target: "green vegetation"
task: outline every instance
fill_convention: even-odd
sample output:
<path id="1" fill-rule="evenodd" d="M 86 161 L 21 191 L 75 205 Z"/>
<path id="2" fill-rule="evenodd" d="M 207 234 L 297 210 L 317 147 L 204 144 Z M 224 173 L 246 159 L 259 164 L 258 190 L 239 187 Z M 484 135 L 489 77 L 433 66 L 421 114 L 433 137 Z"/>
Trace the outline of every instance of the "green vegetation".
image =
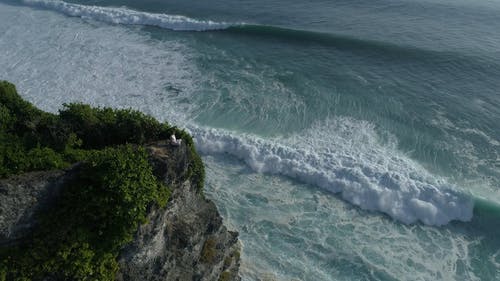
<path id="1" fill-rule="evenodd" d="M 17 246 L 0 248 L 0 280 L 43 280 L 46 276 L 64 280 L 114 280 L 118 266 L 116 260 L 120 249 L 131 240 L 139 224 L 145 222 L 147 209 L 154 204 L 165 208 L 171 191 L 157 180 L 147 159 L 148 155 L 142 145 L 154 141 L 168 138 L 173 132 L 185 141 L 189 154 L 189 164 L 188 175 L 201 193 L 204 179 L 203 163 L 195 150 L 191 136 L 184 131 L 160 122 L 140 112 L 128 109 L 93 108 L 83 104 L 67 104 L 57 115 L 41 111 L 21 98 L 12 84 L 0 81 L 0 178 L 29 171 L 63 168 L 78 162 L 74 176 L 67 182 L 57 203 L 38 217 L 39 225 L 27 239 Z M 215 245 L 208 244 L 206 254 L 207 258 L 213 258 L 211 252 Z"/>
<path id="2" fill-rule="evenodd" d="M 54 148 L 61 146 L 62 141 L 57 130 L 57 116 L 41 111 L 19 97 L 14 86 L 6 82 L 0 82 L 0 178 L 25 171 L 45 169 L 61 168 L 67 165 L 64 160 L 61 154 L 56 152 Z"/>
<path id="3" fill-rule="evenodd" d="M 144 222 L 147 208 L 150 203 L 164 204 L 168 199 L 168 189 L 154 177 L 144 149 L 128 145 L 91 152 L 78 168 L 78 173 L 69 181 L 56 205 L 40 217 L 40 225 L 32 235 L 33 237 L 22 246 L 7 250 L 2 256 L 7 272 L 8 280 L 39 280 L 47 276 L 52 276 L 62 280 L 113 280 L 118 267 L 115 259 L 120 249 L 131 240 L 134 232 L 140 223 Z"/>
<path id="4" fill-rule="evenodd" d="M 59 115 L 62 122 L 66 129 L 75 133 L 78 138 L 82 140 L 82 147 L 86 149 L 93 148 L 102 148 L 107 146 L 128 143 L 143 144 L 155 140 L 168 138 L 173 131 L 166 123 L 160 123 L 155 119 L 140 112 L 128 109 L 119 110 L 108 108 L 93 108 L 88 105 L 82 104 L 65 104 Z"/>
<path id="5" fill-rule="evenodd" d="M 188 149 L 190 159 L 188 173 L 189 177 L 201 193 L 204 183 L 204 167 L 201 159 L 196 152 L 192 138 L 188 133 L 166 123 L 161 123 L 155 119 L 140 112 L 128 109 L 94 108 L 81 103 L 64 104 L 58 115 L 41 111 L 30 103 L 24 100 L 18 95 L 14 85 L 4 81 L 0 81 L 0 178 L 28 171 L 55 169 L 66 167 L 83 159 L 87 151 L 125 144 L 134 144 L 141 145 L 161 139 L 168 139 L 170 135 L 175 133 L 178 138 L 182 138 Z"/>

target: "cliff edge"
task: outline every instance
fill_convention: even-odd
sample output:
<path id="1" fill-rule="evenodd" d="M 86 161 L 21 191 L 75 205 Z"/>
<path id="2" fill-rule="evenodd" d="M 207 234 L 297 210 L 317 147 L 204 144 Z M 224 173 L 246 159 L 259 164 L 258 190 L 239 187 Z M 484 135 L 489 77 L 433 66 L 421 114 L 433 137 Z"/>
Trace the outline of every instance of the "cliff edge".
<path id="1" fill-rule="evenodd" d="M 240 263 L 238 234 L 227 230 L 214 204 L 203 197 L 204 175 L 203 162 L 196 152 L 192 138 L 188 133 L 165 122 L 161 122 L 141 112 L 130 109 L 96 108 L 80 103 L 64 104 L 57 114 L 42 111 L 21 97 L 13 84 L 0 80 L 0 281 L 97 280 L 101 281 L 124 280 L 240 280 L 238 273 Z M 182 138 L 182 145 L 173 146 L 163 140 L 176 136 Z"/>
<path id="2" fill-rule="evenodd" d="M 147 146 L 155 175 L 160 178 L 169 186 L 173 187 L 171 198 L 165 210 L 154 207 L 148 214 L 147 219 L 148 223 L 140 226 L 135 236 L 134 241 L 123 249 L 119 258 L 120 269 L 117 280 L 129 281 L 139 280 L 240 280 L 238 273 L 240 261 L 240 246 L 238 240 L 238 233 L 230 231 L 223 225 L 222 219 L 213 202 L 206 199 L 201 195 L 189 180 L 184 180 L 188 167 L 187 146 L 174 147 L 164 142 L 157 142 Z"/>
<path id="3" fill-rule="evenodd" d="M 204 198 L 197 187 L 188 179 L 188 149 L 186 145 L 175 147 L 160 141 L 146 146 L 155 175 L 170 187 L 172 191 L 167 207 L 163 209 L 153 204 L 148 210 L 146 223 L 140 225 L 134 236 L 134 240 L 123 248 L 118 258 L 119 269 L 116 280 L 144 280 L 148 281 L 165 280 L 240 280 L 238 272 L 240 263 L 238 233 L 227 230 L 223 223 L 214 203 Z M 65 170 L 30 172 L 0 180 L 0 247 L 19 243 L 31 230 L 36 224 L 36 214 L 49 207 L 57 198 L 66 181 L 71 178 L 78 168 L 77 165 Z"/>

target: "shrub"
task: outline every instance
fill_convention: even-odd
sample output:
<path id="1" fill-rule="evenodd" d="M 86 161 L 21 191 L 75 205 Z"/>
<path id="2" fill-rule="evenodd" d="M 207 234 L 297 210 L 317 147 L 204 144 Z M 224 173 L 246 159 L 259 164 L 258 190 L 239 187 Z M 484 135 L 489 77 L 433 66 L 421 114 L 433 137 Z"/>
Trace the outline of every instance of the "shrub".
<path id="1" fill-rule="evenodd" d="M 57 120 L 57 116 L 42 111 L 22 99 L 17 93 L 14 86 L 9 83 L 0 81 L 0 177 L 5 177 L 11 174 L 15 174 L 26 171 L 51 169 L 64 167 L 66 164 L 62 156 L 56 152 L 53 148 L 62 146 L 65 141 L 64 137 L 60 138 Z"/>
<path id="2" fill-rule="evenodd" d="M 138 111 L 127 109 L 93 108 L 85 104 L 74 103 L 64 105 L 64 109 L 60 111 L 60 117 L 65 127 L 76 134 L 83 142 L 83 148 L 102 148 L 108 146 L 129 143 L 141 144 L 168 137 L 167 133 L 169 129 L 168 124 L 159 122 L 155 119 Z"/>
<path id="3" fill-rule="evenodd" d="M 13 135 L 0 132 L 0 176 L 3 177 L 20 172 L 26 170 L 27 162 L 27 156 L 25 151 L 18 138 Z"/>
<path id="4" fill-rule="evenodd" d="M 167 138 L 174 132 L 184 133 L 186 139 L 191 139 L 187 134 L 138 111 L 127 109 L 95 108 L 79 103 L 65 104 L 63 109 L 56 115 L 44 112 L 35 107 L 30 103 L 24 100 L 18 95 L 14 85 L 0 80 L 0 177 L 5 177 L 9 175 L 29 171 L 57 168 L 81 160 L 85 153 L 83 150 L 97 149 L 129 143 L 134 144 L 143 144 L 154 141 Z M 32 163 L 26 163 L 27 159 L 37 153 L 45 159 Z M 199 175 L 202 173 L 198 170 L 194 174 Z M 198 156 L 194 152 L 193 157 Z"/>
<path id="5" fill-rule="evenodd" d="M 57 202 L 46 212 L 39 215 L 37 228 L 17 247 L 0 247 L 0 281 L 11 280 L 19 281 L 51 279 L 72 280 L 114 280 L 118 267 L 116 260 L 119 250 L 130 241 L 139 224 L 146 222 L 146 210 L 152 203 L 164 208 L 168 201 L 171 191 L 154 177 L 144 148 L 140 145 L 160 139 L 165 139 L 174 133 L 185 141 L 189 153 L 188 176 L 201 193 L 203 187 L 205 174 L 202 160 L 196 152 L 191 136 L 184 131 L 160 122 L 140 112 L 129 109 L 94 108 L 79 103 L 66 105 L 57 115 L 43 112 L 21 98 L 12 84 L 0 81 L 0 178 L 28 171 L 62 168 L 72 163 L 80 162 L 73 177 L 66 183 Z M 210 263 L 215 257 L 215 241 L 209 238 L 204 245 L 201 259 Z"/>
<path id="6" fill-rule="evenodd" d="M 9 121 L 9 125 L 11 125 L 10 129 L 26 129 L 32 127 L 34 122 L 36 122 L 43 114 L 49 114 L 40 110 L 35 107 L 30 103 L 22 99 L 18 94 L 14 85 L 5 81 L 0 81 L 0 103 L 3 107 L 2 111 L 4 115 L 6 111 L 12 117 L 17 117 L 14 119 Z"/>
<path id="7" fill-rule="evenodd" d="M 50 148 L 46 147 L 40 148 L 42 147 L 37 147 L 32 149 L 27 152 L 28 164 L 28 170 L 38 170 L 62 168 L 66 165 L 61 154 L 57 153 Z"/>
<path id="8" fill-rule="evenodd" d="M 7 269 L 3 262 L 0 262 L 0 281 L 6 281 L 7 271 Z"/>
<path id="9" fill-rule="evenodd" d="M 4 131 L 12 127 L 14 121 L 13 117 L 10 113 L 9 109 L 5 106 L 2 104 L 0 104 L 0 131 Z"/>
<path id="10" fill-rule="evenodd" d="M 1 107 L 0 112 L 3 121 L 0 127 L 4 133 L 13 133 L 19 137 L 26 149 L 30 149 L 39 146 L 61 147 L 65 140 L 66 135 L 63 129 L 58 122 L 57 116 L 53 114 L 41 111 L 30 103 L 22 99 L 18 94 L 14 85 L 4 81 L 0 81 L 0 103 Z"/>
<path id="11" fill-rule="evenodd" d="M 14 135 L 0 132 L 0 177 L 4 177 L 11 174 L 15 174 L 26 171 L 45 170 L 62 168 L 68 165 L 64 160 L 62 155 L 47 147 L 37 147 L 27 150 L 18 137 Z"/>
<path id="12" fill-rule="evenodd" d="M 128 145 L 89 153 L 86 160 L 80 166 L 78 172 L 68 183 L 56 205 L 40 217 L 40 225 L 35 231 L 32 238 L 20 247 L 8 249 L 4 257 L 8 261 L 2 266 L 8 268 L 5 274 L 8 280 L 37 280 L 51 275 L 64 280 L 113 280 L 118 267 L 115 259 L 120 249 L 131 240 L 139 224 L 145 221 L 147 207 L 154 203 L 165 205 L 169 192 L 165 186 L 159 183 L 152 173 L 152 169 L 147 160 L 147 155 L 143 147 L 135 148 Z"/>

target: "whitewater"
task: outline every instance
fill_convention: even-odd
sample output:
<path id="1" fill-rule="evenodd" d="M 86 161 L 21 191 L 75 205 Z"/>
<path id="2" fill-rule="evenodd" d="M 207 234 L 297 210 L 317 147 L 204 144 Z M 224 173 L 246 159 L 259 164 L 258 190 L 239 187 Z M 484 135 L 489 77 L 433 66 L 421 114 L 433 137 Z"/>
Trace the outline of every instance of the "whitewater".
<path id="1" fill-rule="evenodd" d="M 301 46 L 283 36 L 282 42 L 258 35 L 231 32 L 231 28 L 245 25 L 249 18 L 200 17 L 166 9 L 153 13 L 127 7 L 130 3 L 99 6 L 48 0 L 24 0 L 21 5 L 0 4 L 0 19 L 11 24 L 0 27 L 0 61 L 4 66 L 0 71 L 0 78 L 14 82 L 23 96 L 45 110 L 56 111 L 65 103 L 76 101 L 121 108 L 132 107 L 185 128 L 193 135 L 198 149 L 207 164 L 207 195 L 214 199 L 229 225 L 240 232 L 244 247 L 243 279 L 254 280 L 267 276 L 280 280 L 295 278 L 303 280 L 430 280 L 443 279 L 492 280 L 500 275 L 498 239 L 493 239 L 496 227 L 487 228 L 496 217 L 500 195 L 496 189 L 498 170 L 494 164 L 498 154 L 499 137 L 489 125 L 478 127 L 460 120 L 438 100 L 431 107 L 436 109 L 423 128 L 432 127 L 429 135 L 415 122 L 406 126 L 415 130 L 399 129 L 400 122 L 406 122 L 404 99 L 422 99 L 403 86 L 399 86 L 400 92 L 385 96 L 378 112 L 376 102 L 365 102 L 357 97 L 370 98 L 369 91 L 390 91 L 392 84 L 371 85 L 375 79 L 396 70 L 395 84 L 419 80 L 411 67 L 429 67 L 423 62 L 414 62 L 405 70 L 398 69 L 392 55 L 380 53 L 377 59 L 387 59 L 385 70 L 377 70 L 379 63 L 371 56 L 361 61 L 359 50 L 351 53 L 318 41 L 311 47 L 315 54 L 302 54 Z M 495 99 L 483 88 L 484 96 L 477 96 L 475 105 L 490 114 L 483 124 L 494 124 L 498 116 L 490 105 Z M 439 47 L 430 41 L 423 53 L 432 58 L 439 56 Z M 461 69 L 459 61 L 427 72 Z M 352 99 L 345 99 L 343 89 L 357 93 Z M 477 263 L 485 261 L 488 269 L 481 273 Z M 487 80 L 497 73 L 483 72 L 480 76 Z M 394 123 L 385 114 L 401 114 Z M 321 80 L 332 69 L 338 72 Z M 286 30 L 301 30 L 291 24 Z M 374 48 L 384 53 L 392 48 Z M 493 61 L 490 68 L 496 71 L 497 62 Z M 310 75 L 310 69 L 318 69 L 318 74 Z M 404 134 L 415 134 L 409 142 Z M 333 59 L 337 64 L 321 65 Z M 473 67 L 470 56 L 463 57 Z M 488 80 L 485 85 L 496 84 L 495 80 Z M 434 82 L 427 90 L 440 86 Z M 488 48 L 484 57 L 493 55 Z M 483 68 L 478 67 L 470 70 L 475 73 Z M 462 59 L 455 51 L 454 60 Z M 277 61 L 268 59 L 281 55 Z M 276 24 L 264 22 L 261 26 Z"/>
<path id="2" fill-rule="evenodd" d="M 124 7 L 112 8 L 108 7 L 90 6 L 74 4 L 56 0 L 22 0 L 26 5 L 54 10 L 73 17 L 79 17 L 85 19 L 89 19 L 117 24 L 140 25 L 146 25 L 180 31 L 201 31 L 225 29 L 229 27 L 239 25 L 229 23 L 199 20 L 179 15 L 158 14 L 135 11 Z"/>
<path id="3" fill-rule="evenodd" d="M 198 149 L 203 153 L 228 153 L 242 160 L 257 172 L 284 175 L 335 193 L 340 193 L 342 198 L 366 210 L 379 211 L 405 223 L 414 223 L 419 220 L 428 225 L 442 225 L 454 220 L 468 221 L 472 218 L 473 202 L 472 198 L 466 194 L 460 193 L 443 179 L 435 178 L 417 164 L 408 159 L 390 147 L 382 147 L 377 143 L 376 136 L 371 124 L 347 119 L 332 120 L 327 128 L 314 128 L 301 134 L 314 139 L 306 139 L 292 145 L 280 145 L 280 140 L 264 140 L 248 135 L 236 135 L 223 130 L 207 129 L 189 124 L 185 124 L 193 135 Z M 60 1 L 40 0 L 24 0 L 27 5 L 52 9 L 71 16 L 117 24 L 150 25 L 175 30 L 189 30 L 193 31 L 212 30 L 227 28 L 230 24 L 207 21 L 198 21 L 187 17 L 139 12 L 124 8 L 112 8 L 71 4 Z M 318 134 L 313 131 L 324 131 L 324 129 L 346 135 L 349 132 L 360 132 L 361 136 L 353 136 L 360 143 L 352 143 L 352 139 L 340 137 L 336 135 L 323 136 L 327 139 L 318 139 Z M 327 143 L 334 146 L 322 147 L 318 144 Z"/>

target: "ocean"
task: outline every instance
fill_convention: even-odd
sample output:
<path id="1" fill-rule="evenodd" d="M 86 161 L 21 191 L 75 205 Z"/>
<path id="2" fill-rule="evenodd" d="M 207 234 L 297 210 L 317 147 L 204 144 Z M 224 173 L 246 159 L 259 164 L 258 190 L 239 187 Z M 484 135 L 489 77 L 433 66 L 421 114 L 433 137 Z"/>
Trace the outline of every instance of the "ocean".
<path id="1" fill-rule="evenodd" d="M 56 113 L 63 103 L 82 102 L 98 106 L 136 109 L 189 130 L 207 167 L 205 195 L 215 201 L 228 227 L 239 232 L 243 248 L 241 270 L 242 280 L 500 280 L 500 1 L 496 0 L 216 0 L 208 1 L 178 0 L 67 0 L 0 0 L 0 79 L 15 83 L 21 95 L 42 109 Z"/>

